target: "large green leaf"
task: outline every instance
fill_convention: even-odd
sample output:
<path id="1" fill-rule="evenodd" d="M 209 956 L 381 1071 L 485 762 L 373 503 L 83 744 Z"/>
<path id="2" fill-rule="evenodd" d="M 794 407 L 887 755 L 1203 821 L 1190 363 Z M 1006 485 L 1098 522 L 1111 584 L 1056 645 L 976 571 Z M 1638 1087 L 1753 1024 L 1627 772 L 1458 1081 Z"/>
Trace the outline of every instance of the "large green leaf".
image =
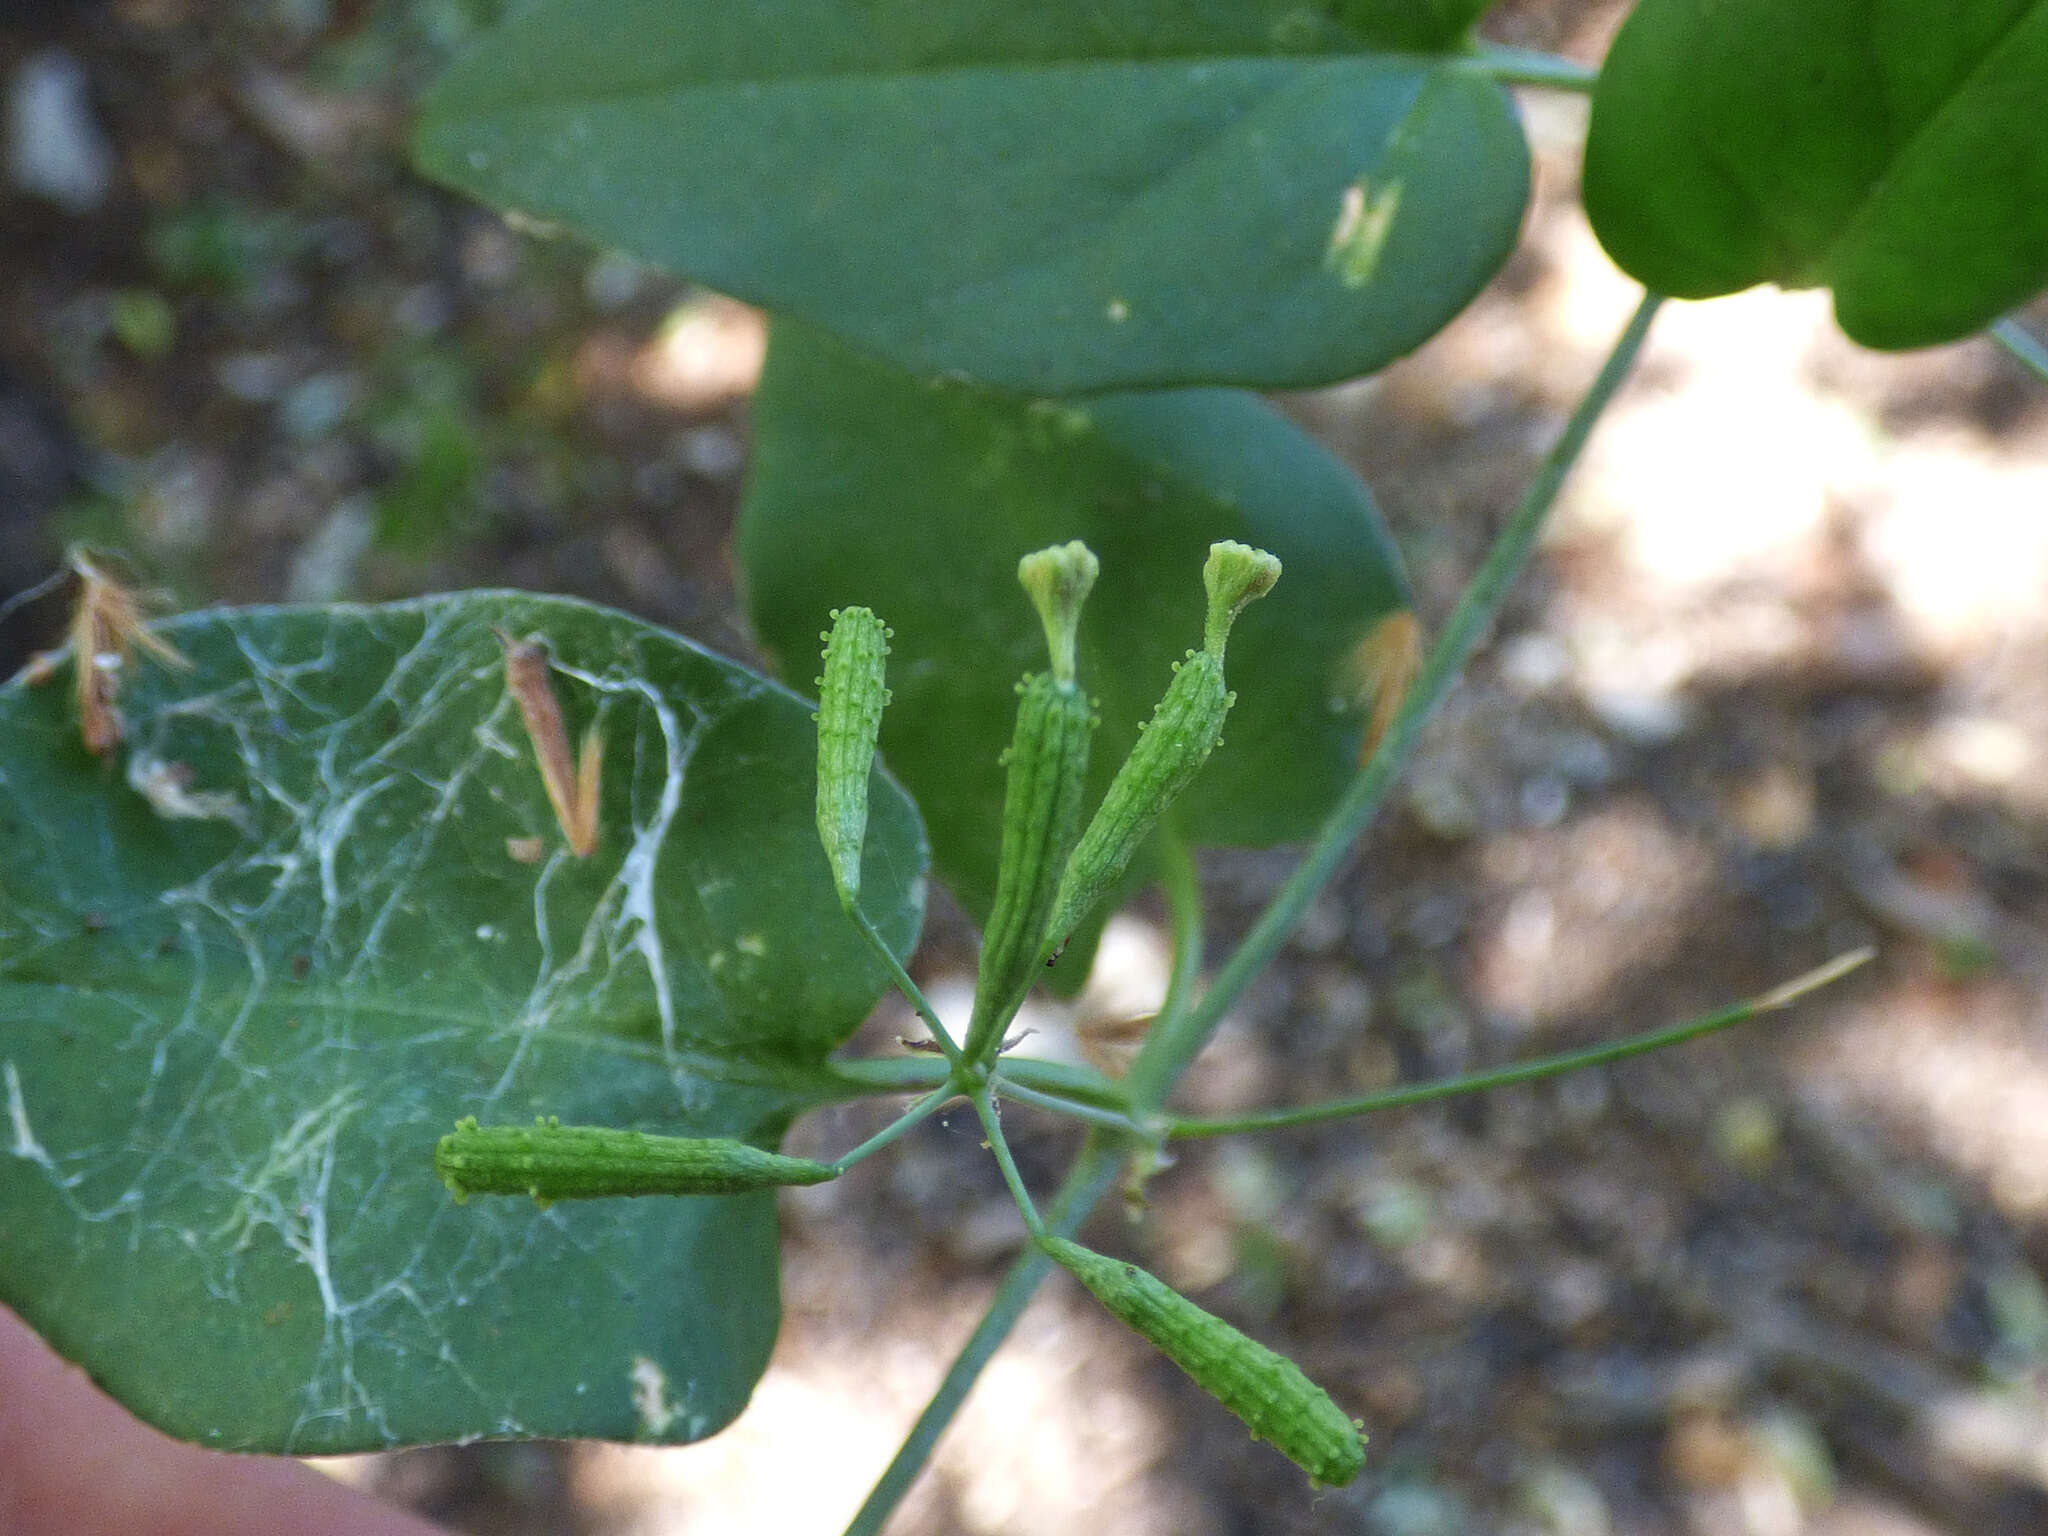
<path id="1" fill-rule="evenodd" d="M 1080 537 L 1100 555 L 1102 573 L 1081 625 L 1080 681 L 1101 703 L 1091 767 L 1091 807 L 1129 748 L 1184 652 L 1202 640 L 1202 564 L 1210 541 L 1231 537 L 1275 551 L 1286 567 L 1277 589 L 1245 612 L 1229 642 L 1228 677 L 1238 697 L 1221 746 L 1179 805 L 1177 825 L 1199 844 L 1264 845 L 1308 836 L 1352 772 L 1361 742 L 1360 650 L 1408 601 L 1398 556 L 1363 486 L 1309 438 L 1252 395 L 1219 390 L 1107 395 L 1084 402 L 1032 402 L 967 385 L 923 383 L 815 332 L 778 323 L 755 410 L 755 462 L 737 537 L 756 629 L 794 677 L 810 677 L 827 611 L 858 600 L 894 627 L 882 750 L 928 819 L 937 867 L 978 920 L 992 901 L 1004 782 L 997 758 L 1010 737 L 1016 679 L 1046 665 L 1044 635 L 1015 575 L 1020 555 L 1051 543 Z"/>
<path id="2" fill-rule="evenodd" d="M 2048 281 L 2048 0 L 1643 0 L 1616 37 L 1595 94 L 1585 162 L 1584 200 L 1599 236 L 1616 262 L 1653 289 L 1684 297 L 1711 297 L 1762 282 L 1833 288 L 1838 321 L 1851 337 L 1871 347 L 1902 348 L 1945 342 L 1979 329 Z"/>
<path id="3" fill-rule="evenodd" d="M 1187 6 L 1174 0 L 960 0 L 939 6 L 920 0 L 538 0 L 460 61 L 428 97 L 418 126 L 417 157 L 424 171 L 485 199 L 577 228 L 738 295 L 824 326 L 918 373 L 958 373 L 1037 394 L 1196 381 L 1297 386 L 1367 373 L 1419 344 L 1449 320 L 1497 269 L 1514 243 L 1528 189 L 1527 148 L 1501 88 L 1453 59 L 1367 50 L 1441 38 L 1470 18 L 1470 0 L 1440 0 L 1425 11 L 1373 0 Z"/>
<path id="4" fill-rule="evenodd" d="M 125 691 L 125 772 L 86 755 L 66 686 L 0 690 L 0 1064 L 9 1121 L 0 1151 L 0 1296 L 139 1414 L 181 1436 L 224 1447 L 312 1452 L 485 1435 L 578 1435 L 680 1441 L 709 1435 L 737 1414 L 764 1366 L 778 1323 L 775 1209 L 770 1197 L 454 1206 L 431 1170 L 433 1141 L 461 1114 L 512 1122 L 536 1115 L 775 1143 L 791 1116 L 825 1090 L 820 1062 L 868 1010 L 885 978 L 840 913 L 812 824 L 814 731 L 805 702 L 741 668 L 622 615 L 567 601 L 493 592 L 369 609 L 267 609 L 200 614 L 165 626 L 192 670 L 140 665 Z M 578 862 L 563 847 L 506 685 L 496 626 L 548 636 L 571 729 L 598 715 L 608 747 L 599 851 Z M 889 942 L 907 950 L 921 922 L 923 843 L 914 809 L 878 778 L 864 891 Z"/>

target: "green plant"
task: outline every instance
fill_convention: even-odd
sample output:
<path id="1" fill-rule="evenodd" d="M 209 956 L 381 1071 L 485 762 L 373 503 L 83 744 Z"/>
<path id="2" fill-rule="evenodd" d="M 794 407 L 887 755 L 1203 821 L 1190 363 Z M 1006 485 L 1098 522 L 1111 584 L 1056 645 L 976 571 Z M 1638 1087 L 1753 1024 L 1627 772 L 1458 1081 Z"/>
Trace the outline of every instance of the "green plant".
<path id="1" fill-rule="evenodd" d="M 420 164 L 452 185 L 674 266 L 776 313 L 739 548 L 759 636 L 795 670 L 836 607 L 892 626 L 889 684 L 871 642 L 819 723 L 799 696 L 645 624 L 565 600 L 481 592 L 390 606 L 202 612 L 155 631 L 179 671 L 128 645 L 81 647 L 90 689 L 14 685 L 0 696 L 0 1068 L 10 1139 L 0 1165 L 0 1295 L 147 1419 L 207 1444 L 305 1452 L 501 1434 L 696 1440 L 734 1417 L 764 1366 L 777 1324 L 772 1196 L 586 1201 L 605 1180 L 808 1179 L 876 1152 L 955 1095 L 969 1099 L 1035 1236 L 858 1519 L 877 1530 L 1055 1256 L 1169 1349 L 1216 1346 L 1196 1375 L 1265 1433 L 1265 1352 L 1071 1245 L 1103 1192 L 1175 1141 L 1324 1121 L 1620 1059 L 1753 1017 L 1840 973 L 1838 965 L 1715 1016 L 1552 1059 L 1330 1103 L 1203 1122 L 1166 1107 L 1177 1080 L 1367 826 L 1527 557 L 1560 485 L 1642 345 L 1658 302 L 1647 296 L 1425 656 L 1398 557 L 1362 485 L 1249 392 L 1365 374 L 1428 339 L 1506 260 L 1527 198 L 1527 154 L 1504 83 L 1593 90 L 1587 205 L 1612 254 L 1651 287 L 1703 298 L 1763 280 L 1828 284 L 1851 335 L 1909 346 L 1985 328 L 2048 377 L 2039 349 L 2002 315 L 2048 278 L 2048 156 L 2031 125 L 2048 78 L 2048 10 L 2011 0 L 1921 10 L 1839 0 L 1747 5 L 1643 0 L 1599 74 L 1470 41 L 1478 2 L 1067 0 L 1040 6 L 535 0 L 455 66 L 422 113 Z M 1164 885 L 1177 942 L 1173 988 L 1126 1080 L 1005 1057 L 1003 1026 L 1075 923 L 1051 984 L 1085 974 L 1094 917 L 1149 879 Z M 933 1056 L 842 1062 L 831 1055 L 892 980 L 907 993 L 928 862 L 994 936 L 974 1029 Z M 1222 679 L 1135 744 L 1177 656 L 1225 650 L 1190 601 L 1203 550 L 1227 540 L 1274 553 L 1285 575 L 1231 633 L 1229 734 L 1215 746 Z M 1196 848 L 1307 840 L 1298 869 L 1205 986 Z M 909 1092 L 907 1113 L 832 1165 L 763 1161 L 797 1114 L 834 1099 Z M 1042 1213 L 1007 1153 L 999 1099 L 1080 1118 L 1090 1139 Z M 1101 558 L 1089 604 L 1051 580 L 1038 621 L 1011 584 L 1021 556 L 1077 540 Z M 564 1198 L 451 1202 L 434 1176 L 434 1141 L 466 1115 L 510 1126 L 465 1173 L 462 1132 L 442 1161 L 455 1183 Z M 1355 1464 L 1323 1405 L 1305 1397 L 1322 1477 Z M 1096 851 L 1082 823 L 1118 796 Z"/>

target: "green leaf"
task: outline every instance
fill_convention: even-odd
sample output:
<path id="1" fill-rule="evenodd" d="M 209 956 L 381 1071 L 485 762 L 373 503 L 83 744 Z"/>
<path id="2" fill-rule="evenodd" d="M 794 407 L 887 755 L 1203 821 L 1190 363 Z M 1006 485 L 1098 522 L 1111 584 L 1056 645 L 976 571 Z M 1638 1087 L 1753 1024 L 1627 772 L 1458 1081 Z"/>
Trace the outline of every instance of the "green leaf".
<path id="1" fill-rule="evenodd" d="M 417 127 L 416 156 L 423 171 L 484 199 L 575 228 L 724 290 L 823 326 L 917 373 L 957 373 L 1036 394 L 1197 381 L 1300 386 L 1366 373 L 1419 345 L 1459 311 L 1505 260 L 1518 231 L 1528 187 L 1527 148 L 1503 90 L 1459 61 L 1369 49 L 1416 47 L 1474 10 L 1467 0 L 1439 0 L 1422 15 L 1391 0 L 1191 7 L 1173 0 L 1058 0 L 1024 7 L 995 0 L 738 0 L 721 6 L 660 0 L 538 0 L 462 59 L 431 92 Z"/>
<path id="2" fill-rule="evenodd" d="M 1494 0 L 1336 0 L 1332 8 L 1340 22 L 1357 34 L 1391 50 L 1434 51 L 1454 47 L 1466 37 L 1480 16 L 1490 9 Z"/>
<path id="3" fill-rule="evenodd" d="M 217 1447 L 311 1453 L 494 1434 L 697 1440 L 732 1419 L 764 1367 L 779 1319 L 773 1197 L 456 1206 L 434 1175 L 433 1146 L 461 1114 L 519 1123 L 536 1115 L 773 1145 L 793 1114 L 830 1091 L 821 1062 L 866 1013 L 886 978 L 839 907 L 812 821 L 814 734 L 808 703 L 742 668 L 622 615 L 564 600 L 485 592 L 381 608 L 222 610 L 163 626 L 193 669 L 130 663 L 120 761 L 87 755 L 66 685 L 0 689 L 0 1068 L 9 1123 L 0 1132 L 0 1296 L 144 1419 Z M 495 627 L 545 636 L 570 733 L 600 716 L 606 749 L 599 848 L 587 861 L 568 855 L 512 700 Z M 894 784 L 875 782 L 865 903 L 893 947 L 908 950 L 921 924 L 924 850 L 915 811 Z"/>
<path id="4" fill-rule="evenodd" d="M 1585 154 L 1584 199 L 1598 235 L 1617 263 L 1652 289 L 1690 299 L 1725 294 L 1762 282 L 1833 288 L 1838 323 L 1854 339 L 1873 348 L 1908 348 L 1949 341 L 1977 330 L 2048 283 L 2048 136 L 2042 129 L 2048 93 L 2048 0 L 1957 0 L 1938 6 L 1899 0 L 1643 0 L 1620 31 L 1599 77 Z"/>
<path id="5" fill-rule="evenodd" d="M 1229 643 L 1228 680 L 1238 696 L 1220 747 L 1176 806 L 1174 824 L 1200 844 L 1266 845 L 1308 836 L 1351 775 L 1362 739 L 1356 673 L 1361 646 L 1408 603 L 1398 556 L 1363 486 L 1307 436 L 1253 396 L 1222 390 L 1116 394 L 1081 402 L 1033 402 L 962 384 L 928 385 L 811 331 L 778 322 L 755 411 L 755 463 L 736 537 L 757 632 L 793 675 L 810 664 L 825 613 L 858 600 L 894 629 L 882 754 L 915 795 L 931 829 L 936 866 L 979 922 L 993 901 L 1004 779 L 997 757 L 1010 738 L 1018 677 L 1046 666 L 1046 639 L 1015 573 L 1023 553 L 1078 537 L 1100 556 L 1101 574 L 1080 624 L 1079 683 L 1101 702 L 1086 805 L 1092 810 L 1169 683 L 1174 663 L 1204 638 L 1203 564 L 1211 541 L 1230 537 L 1277 553 L 1285 570 L 1271 596 L 1247 609 Z"/>

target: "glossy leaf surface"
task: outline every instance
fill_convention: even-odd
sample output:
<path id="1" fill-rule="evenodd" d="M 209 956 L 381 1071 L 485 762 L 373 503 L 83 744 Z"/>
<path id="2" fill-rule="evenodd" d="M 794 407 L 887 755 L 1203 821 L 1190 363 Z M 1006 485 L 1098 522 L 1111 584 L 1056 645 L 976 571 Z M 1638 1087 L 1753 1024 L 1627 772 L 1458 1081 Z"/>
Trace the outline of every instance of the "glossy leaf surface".
<path id="1" fill-rule="evenodd" d="M 578 230 L 736 295 L 823 326 L 920 374 L 956 373 L 1036 394 L 1197 381 L 1296 386 L 1366 373 L 1420 344 L 1452 317 L 1502 264 L 1518 232 L 1528 186 L 1527 148 L 1503 90 L 1459 60 L 1415 52 L 1458 33 L 1475 7 L 1463 0 L 1416 7 L 1357 0 L 1320 7 L 1276 0 L 1198 8 L 1163 0 L 1064 0 L 1022 7 L 993 0 L 740 0 L 716 7 L 659 0 L 537 0 L 487 38 L 440 82 L 422 109 L 415 154 L 426 173 L 497 205 Z"/>
<path id="2" fill-rule="evenodd" d="M 1962 0 L 1934 6 L 1911 0 L 1643 0 L 1620 31 L 1599 77 L 1586 152 L 1584 200 L 1597 232 L 1616 262 L 1653 289 L 1682 297 L 1711 297 L 1763 282 L 1832 288 L 1839 322 L 1852 339 L 1877 348 L 1915 347 L 1955 339 L 1979 329 L 2048 284 L 2048 4 L 2041 0 Z"/>

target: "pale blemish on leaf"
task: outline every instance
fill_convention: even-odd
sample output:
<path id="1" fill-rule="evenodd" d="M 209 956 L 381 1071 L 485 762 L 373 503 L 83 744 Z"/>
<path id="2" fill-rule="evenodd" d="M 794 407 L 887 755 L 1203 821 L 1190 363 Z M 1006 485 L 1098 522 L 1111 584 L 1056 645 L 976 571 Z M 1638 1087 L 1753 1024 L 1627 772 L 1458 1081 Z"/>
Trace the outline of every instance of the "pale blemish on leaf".
<path id="1" fill-rule="evenodd" d="M 668 1379 L 665 1372 L 657 1362 L 646 1356 L 638 1356 L 633 1360 L 629 1375 L 635 1408 L 643 1435 L 649 1438 L 657 1438 L 665 1434 L 678 1417 L 679 1410 L 668 1396 Z"/>
<path id="2" fill-rule="evenodd" d="M 1105 307 L 1105 315 L 1111 324 L 1121 324 L 1127 321 L 1130 315 L 1129 304 L 1123 298 L 1110 298 Z"/>
<path id="3" fill-rule="evenodd" d="M 1335 273 L 1346 288 L 1360 288 L 1372 281 L 1401 201 L 1404 183 L 1392 178 L 1374 190 L 1365 177 L 1344 188 L 1337 218 L 1324 259 L 1324 269 Z"/>
<path id="4" fill-rule="evenodd" d="M 144 798 L 158 816 L 168 820 L 217 820 L 229 823 L 246 834 L 251 830 L 251 819 L 236 794 L 225 791 L 199 791 L 192 788 L 194 772 L 190 764 L 138 753 L 131 757 L 125 774 L 129 787 Z"/>
<path id="5" fill-rule="evenodd" d="M 46 1169 L 53 1168 L 52 1159 L 33 1134 L 15 1062 L 9 1059 L 0 1070 L 4 1075 L 7 1109 L 13 1137 L 10 1149 L 14 1156 L 34 1162 Z"/>
<path id="6" fill-rule="evenodd" d="M 770 952 L 767 937 L 757 932 L 747 932 L 737 936 L 734 941 L 735 947 L 741 952 L 753 958 L 763 958 Z"/>

